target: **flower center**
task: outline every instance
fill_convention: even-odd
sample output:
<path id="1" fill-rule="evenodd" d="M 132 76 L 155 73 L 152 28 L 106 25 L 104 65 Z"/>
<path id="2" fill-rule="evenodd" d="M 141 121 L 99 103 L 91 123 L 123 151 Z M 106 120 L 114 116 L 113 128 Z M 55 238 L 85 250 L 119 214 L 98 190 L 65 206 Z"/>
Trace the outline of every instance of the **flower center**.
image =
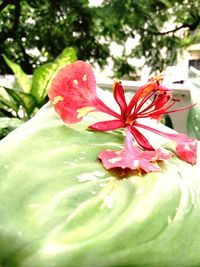
<path id="1" fill-rule="evenodd" d="M 133 114 L 127 116 L 126 115 L 124 120 L 127 127 L 128 126 L 130 125 L 131 127 L 135 122 L 137 118 L 136 114 L 133 113 Z"/>

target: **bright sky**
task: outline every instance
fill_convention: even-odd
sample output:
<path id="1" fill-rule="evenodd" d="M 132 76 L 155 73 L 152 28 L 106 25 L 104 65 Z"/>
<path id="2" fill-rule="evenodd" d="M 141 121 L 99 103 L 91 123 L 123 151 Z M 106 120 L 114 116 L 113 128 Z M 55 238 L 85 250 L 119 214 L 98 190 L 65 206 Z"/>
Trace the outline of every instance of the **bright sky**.
<path id="1" fill-rule="evenodd" d="M 89 0 L 90 5 L 93 6 L 98 6 L 102 4 L 103 0 Z"/>

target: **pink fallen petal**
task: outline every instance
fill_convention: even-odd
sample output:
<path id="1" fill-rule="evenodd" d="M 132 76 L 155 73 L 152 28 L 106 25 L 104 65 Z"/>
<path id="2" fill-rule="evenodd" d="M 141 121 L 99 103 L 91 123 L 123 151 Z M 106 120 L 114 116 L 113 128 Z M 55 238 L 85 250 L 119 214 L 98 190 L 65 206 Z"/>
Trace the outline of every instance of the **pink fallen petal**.
<path id="1" fill-rule="evenodd" d="M 185 135 L 181 134 L 183 135 L 179 135 L 179 138 L 176 147 L 176 151 L 179 157 L 185 161 L 193 165 L 195 165 L 197 162 L 197 141 L 194 139 L 190 138 Z"/>
<path id="2" fill-rule="evenodd" d="M 195 165 L 197 160 L 197 140 L 189 137 L 183 134 L 173 133 L 169 133 L 162 131 L 156 129 L 140 123 L 135 123 L 135 126 L 141 128 L 148 130 L 154 133 L 169 139 L 174 141 L 176 144 L 176 151 L 179 157 L 185 161 L 193 165 Z"/>
<path id="3" fill-rule="evenodd" d="M 160 171 L 160 169 L 158 165 L 152 164 L 155 162 L 161 160 L 166 160 L 170 158 L 171 156 L 170 154 L 162 152 L 162 150 L 160 149 L 153 151 L 143 151 L 135 146 L 132 139 L 131 134 L 129 129 L 127 129 L 126 132 L 126 142 L 124 147 L 122 150 L 114 151 L 102 151 L 98 156 L 98 157 L 102 162 L 104 166 L 106 169 L 119 168 L 125 169 L 127 168 L 133 170 L 142 170 L 146 172 L 147 173 L 149 172 Z"/>

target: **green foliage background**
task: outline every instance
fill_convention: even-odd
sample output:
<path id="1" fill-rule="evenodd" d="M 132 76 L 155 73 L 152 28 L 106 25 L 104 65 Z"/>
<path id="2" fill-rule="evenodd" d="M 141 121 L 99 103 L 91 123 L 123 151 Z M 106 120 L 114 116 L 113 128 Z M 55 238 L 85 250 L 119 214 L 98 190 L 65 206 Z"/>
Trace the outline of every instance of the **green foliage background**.
<path id="1" fill-rule="evenodd" d="M 117 77 L 134 77 L 134 67 L 130 65 L 126 60 L 135 57 L 145 57 L 147 64 L 152 67 L 152 70 L 163 70 L 166 66 L 175 62 L 177 55 L 177 51 L 199 40 L 200 2 L 196 0 L 140 0 L 136 1 L 124 0 L 104 0 L 100 6 L 96 7 L 90 5 L 88 0 L 4 0 L 0 0 L 0 54 L 4 54 L 9 58 L 20 65 L 26 73 L 32 74 L 34 68 L 41 65 L 44 62 L 49 62 L 59 55 L 64 48 L 68 46 L 74 47 L 77 51 L 77 55 L 79 59 L 88 60 L 92 63 L 97 62 L 102 68 L 107 62 L 110 57 L 114 62 L 114 70 Z M 122 54 L 113 55 L 109 48 L 111 42 L 115 42 L 124 48 Z M 126 40 L 131 37 L 137 37 L 139 41 L 138 45 L 129 51 L 125 47 Z M 1 56 L 0 61 L 0 74 L 10 72 Z M 170 29 L 165 28 L 168 22 L 173 23 Z M 163 53 L 164 49 L 168 52 Z"/>

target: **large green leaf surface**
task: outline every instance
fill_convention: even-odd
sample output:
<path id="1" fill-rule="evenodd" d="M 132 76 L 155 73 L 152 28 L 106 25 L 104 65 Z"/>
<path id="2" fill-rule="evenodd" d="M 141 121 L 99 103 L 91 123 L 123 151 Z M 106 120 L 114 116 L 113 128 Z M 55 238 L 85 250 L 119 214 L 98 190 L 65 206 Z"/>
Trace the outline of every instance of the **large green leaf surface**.
<path id="1" fill-rule="evenodd" d="M 92 132 L 86 130 L 86 126 L 95 122 L 98 116 L 93 114 L 77 125 L 65 125 L 57 116 L 51 106 L 45 106 L 32 119 L 11 133 L 0 142 L 0 267 L 133 267 L 137 266 L 146 267 L 191 267 L 200 266 L 200 184 L 199 163 L 195 167 L 182 161 L 175 157 L 164 163 L 160 164 L 163 172 L 146 174 L 141 176 L 134 172 L 130 173 L 129 177 L 122 179 L 116 178 L 112 172 L 106 171 L 97 159 L 97 154 L 104 149 L 119 149 L 123 142 L 123 135 L 118 131 L 111 133 Z M 155 138 L 155 142 L 165 142 L 166 147 L 168 142 Z"/>
<path id="2" fill-rule="evenodd" d="M 189 87 L 191 95 L 191 99 L 193 104 L 196 104 L 196 106 L 189 110 L 189 112 L 187 122 L 187 129 L 190 136 L 198 139 L 199 141 L 200 139 L 200 105 L 199 101 L 200 97 L 200 71 L 194 68 L 191 68 L 189 71 Z"/>

